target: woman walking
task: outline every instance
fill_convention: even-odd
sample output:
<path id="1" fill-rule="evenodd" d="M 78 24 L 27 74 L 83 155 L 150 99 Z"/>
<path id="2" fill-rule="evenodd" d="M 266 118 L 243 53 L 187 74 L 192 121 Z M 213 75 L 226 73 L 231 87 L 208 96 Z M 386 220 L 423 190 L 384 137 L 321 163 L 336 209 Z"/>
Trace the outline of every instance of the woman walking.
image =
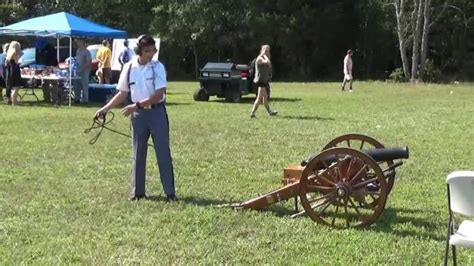
<path id="1" fill-rule="evenodd" d="M 255 67 L 255 76 L 253 81 L 258 87 L 258 93 L 252 109 L 250 117 L 255 118 L 256 116 L 256 112 L 260 104 L 264 105 L 267 111 L 270 116 L 275 116 L 279 112 L 271 110 L 268 101 L 268 96 L 267 91 L 269 91 L 269 82 L 272 76 L 272 67 L 270 59 L 271 58 L 269 45 L 262 45 L 259 56 L 257 57 Z"/>
<path id="2" fill-rule="evenodd" d="M 21 57 L 21 47 L 20 43 L 16 41 L 12 41 L 9 46 L 6 57 L 6 78 L 5 78 L 7 90 L 11 90 L 11 99 L 9 99 L 9 104 L 11 100 L 11 105 L 17 105 L 17 100 L 19 87 L 23 85 L 22 79 L 21 78 L 21 74 L 19 62 L 19 58 Z"/>

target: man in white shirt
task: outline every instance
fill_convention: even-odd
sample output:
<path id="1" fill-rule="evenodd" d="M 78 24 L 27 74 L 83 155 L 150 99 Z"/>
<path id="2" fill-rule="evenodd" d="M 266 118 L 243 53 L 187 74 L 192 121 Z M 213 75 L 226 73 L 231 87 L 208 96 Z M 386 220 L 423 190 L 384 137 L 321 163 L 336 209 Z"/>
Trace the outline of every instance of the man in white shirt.
<path id="1" fill-rule="evenodd" d="M 151 134 L 154 144 L 154 148 L 158 163 L 160 176 L 167 202 L 179 200 L 175 195 L 174 175 L 171 154 L 169 144 L 169 123 L 165 105 L 166 91 L 166 74 L 164 66 L 158 61 L 151 60 L 157 51 L 155 47 L 155 42 L 153 38 L 147 35 L 143 35 L 138 38 L 136 55 L 139 55 L 125 65 L 119 79 L 117 88 L 119 92 L 114 97 L 110 102 L 96 112 L 95 117 L 99 118 L 104 116 L 110 109 L 126 100 L 130 92 L 132 103 L 126 106 L 120 112 L 126 116 L 131 115 L 133 151 L 132 172 L 132 187 L 130 196 L 130 200 L 138 200 L 146 198 L 145 191 L 146 160 L 148 140 Z"/>
<path id="2" fill-rule="evenodd" d="M 344 66 L 343 68 L 344 78 L 341 89 L 343 91 L 345 90 L 345 86 L 347 81 L 349 81 L 349 92 L 353 92 L 352 84 L 353 82 L 352 69 L 353 65 L 352 58 L 353 52 L 350 48 L 347 52 L 347 54 L 344 59 Z"/>

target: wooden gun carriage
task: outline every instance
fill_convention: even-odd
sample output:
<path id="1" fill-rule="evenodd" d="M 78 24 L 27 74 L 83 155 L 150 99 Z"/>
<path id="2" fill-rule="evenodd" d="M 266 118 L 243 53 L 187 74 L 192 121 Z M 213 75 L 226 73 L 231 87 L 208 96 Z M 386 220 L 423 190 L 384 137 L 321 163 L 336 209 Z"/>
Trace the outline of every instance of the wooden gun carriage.
<path id="1" fill-rule="evenodd" d="M 365 227 L 374 223 L 384 210 L 387 198 L 392 188 L 396 174 L 395 169 L 402 165 L 401 161 L 395 162 L 394 160 L 409 158 L 409 147 L 385 148 L 383 144 L 368 136 L 359 134 L 348 134 L 336 138 L 327 144 L 321 153 L 313 155 L 299 164 L 292 164 L 284 169 L 282 182 L 284 186 L 266 194 L 231 206 L 235 208 L 260 210 L 277 202 L 295 198 L 296 213 L 292 217 L 307 215 L 316 222 L 333 227 L 343 228 L 356 227 Z M 303 207 L 302 211 L 298 210 L 298 197 Z"/>

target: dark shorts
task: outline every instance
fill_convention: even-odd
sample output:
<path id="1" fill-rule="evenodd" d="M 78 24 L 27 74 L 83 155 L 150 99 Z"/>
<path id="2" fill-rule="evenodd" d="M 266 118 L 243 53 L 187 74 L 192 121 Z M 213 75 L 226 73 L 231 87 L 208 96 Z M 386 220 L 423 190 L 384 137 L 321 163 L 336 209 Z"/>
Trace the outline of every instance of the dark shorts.
<path id="1" fill-rule="evenodd" d="M 103 70 L 103 78 L 106 79 L 106 78 L 110 79 L 111 77 L 111 68 L 105 68 L 101 69 Z"/>
<path id="2" fill-rule="evenodd" d="M 260 81 L 254 83 L 259 87 L 263 87 L 267 89 L 268 91 L 270 88 L 270 86 L 268 82 Z"/>

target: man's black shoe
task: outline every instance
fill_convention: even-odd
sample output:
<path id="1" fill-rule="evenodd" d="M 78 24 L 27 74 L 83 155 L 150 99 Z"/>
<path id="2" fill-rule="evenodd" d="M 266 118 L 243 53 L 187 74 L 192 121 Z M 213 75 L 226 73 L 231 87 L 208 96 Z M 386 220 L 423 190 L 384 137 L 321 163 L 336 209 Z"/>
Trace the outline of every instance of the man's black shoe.
<path id="1" fill-rule="evenodd" d="M 176 197 L 177 196 L 173 194 L 171 195 L 167 195 L 166 198 L 166 202 L 176 202 L 180 200 Z"/>
<path id="2" fill-rule="evenodd" d="M 145 199 L 146 201 L 147 197 L 146 195 L 138 195 L 136 196 L 130 197 L 129 200 L 132 201 L 138 201 L 142 199 Z"/>

